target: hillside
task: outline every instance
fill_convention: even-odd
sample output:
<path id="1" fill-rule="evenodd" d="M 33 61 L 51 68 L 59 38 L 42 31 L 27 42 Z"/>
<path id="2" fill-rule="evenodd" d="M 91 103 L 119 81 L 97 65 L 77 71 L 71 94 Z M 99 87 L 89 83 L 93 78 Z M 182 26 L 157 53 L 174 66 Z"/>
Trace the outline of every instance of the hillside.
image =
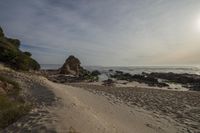
<path id="1" fill-rule="evenodd" d="M 24 52 L 20 50 L 20 40 L 16 39 L 14 39 L 6 37 L 4 33 L 2 28 L 0 26 L 0 62 L 4 63 L 5 64 L 14 69 L 19 70 L 27 71 L 30 70 L 39 70 L 40 68 L 40 66 L 38 62 L 32 58 L 31 57 L 31 53 L 27 52 Z"/>

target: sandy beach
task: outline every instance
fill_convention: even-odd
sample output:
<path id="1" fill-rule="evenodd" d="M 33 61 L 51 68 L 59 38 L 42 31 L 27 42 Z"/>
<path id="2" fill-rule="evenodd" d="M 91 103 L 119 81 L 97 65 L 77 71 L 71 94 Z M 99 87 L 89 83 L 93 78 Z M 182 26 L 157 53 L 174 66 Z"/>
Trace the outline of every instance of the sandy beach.
<path id="1" fill-rule="evenodd" d="M 133 87 L 108 87 L 99 85 L 89 84 L 90 85 L 83 83 L 82 84 L 78 83 L 79 84 L 70 84 L 70 85 L 83 88 L 96 94 L 98 94 L 107 97 L 107 99 L 111 100 L 111 101 L 115 99 L 116 104 L 117 103 L 121 103 L 121 102 L 133 108 L 138 107 L 148 111 L 152 113 L 151 115 L 155 117 L 159 117 L 157 116 L 163 117 L 167 116 L 171 118 L 181 125 L 181 126 L 185 128 L 186 131 L 182 131 L 184 132 L 188 132 L 192 131 L 199 132 L 199 127 L 200 121 L 199 123 L 200 115 L 199 117 L 200 103 L 199 99 L 200 97 L 200 93 L 195 91 L 185 91 L 160 89 Z"/>
<path id="2" fill-rule="evenodd" d="M 6 128 L 3 132 L 54 132 L 63 133 L 70 132 L 87 133 L 91 132 L 100 133 L 152 133 L 159 132 L 166 133 L 199 132 L 199 101 L 200 93 L 194 92 L 187 92 L 165 91 L 156 89 L 134 88 L 116 88 L 87 84 L 81 84 L 79 83 L 66 85 L 62 84 L 54 83 L 41 76 L 33 75 L 29 73 L 9 72 L 1 72 L 1 74 L 19 82 L 23 89 L 22 93 L 27 100 L 34 103 L 34 107 L 28 115 L 20 119 L 15 123 Z"/>
<path id="3" fill-rule="evenodd" d="M 0 7 L 0 117 L 0 133 L 200 133 L 200 36 L 200 0 L 34 0 L 1 0 Z"/>

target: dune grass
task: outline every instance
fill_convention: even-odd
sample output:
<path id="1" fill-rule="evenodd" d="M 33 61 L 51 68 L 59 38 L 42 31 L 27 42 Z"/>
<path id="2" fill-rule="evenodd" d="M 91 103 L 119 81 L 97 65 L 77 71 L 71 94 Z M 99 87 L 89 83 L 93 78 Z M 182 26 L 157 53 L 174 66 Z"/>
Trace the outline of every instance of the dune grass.
<path id="1" fill-rule="evenodd" d="M 0 76 L 0 81 L 5 82 L 9 84 L 13 85 L 14 89 L 13 87 L 12 91 L 8 92 L 8 95 L 11 96 L 18 96 L 21 89 L 22 88 L 20 88 L 18 83 L 12 80 L 2 76 Z"/>
<path id="2" fill-rule="evenodd" d="M 18 101 L 14 101 L 10 100 L 7 96 L 0 95 L 0 129 L 2 129 L 6 127 L 10 124 L 14 122 L 22 116 L 26 114 L 27 114 L 28 110 L 29 112 L 30 106 L 27 105 Z"/>
<path id="3" fill-rule="evenodd" d="M 17 120 L 22 116 L 28 113 L 30 109 L 30 105 L 26 104 L 23 99 L 19 96 L 19 93 L 21 89 L 17 83 L 11 80 L 4 77 L 0 76 L 0 81 L 8 83 L 12 85 L 13 85 L 13 89 L 6 94 L 0 94 L 0 130 L 15 122 Z"/>

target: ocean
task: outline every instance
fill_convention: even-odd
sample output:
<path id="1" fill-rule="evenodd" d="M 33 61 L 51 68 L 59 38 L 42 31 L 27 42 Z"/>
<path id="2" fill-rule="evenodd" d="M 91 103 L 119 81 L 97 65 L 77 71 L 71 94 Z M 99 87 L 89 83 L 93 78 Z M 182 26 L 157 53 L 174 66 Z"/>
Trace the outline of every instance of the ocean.
<path id="1" fill-rule="evenodd" d="M 182 73 L 195 74 L 200 75 L 200 67 L 198 66 L 139 66 L 121 67 L 122 66 L 118 67 L 119 66 L 114 67 L 110 67 L 94 66 L 82 66 L 86 69 L 90 71 L 97 70 L 98 70 L 102 73 L 106 73 L 105 74 L 109 72 L 109 70 L 118 71 L 122 71 L 126 73 L 135 74 L 141 74 L 143 72 L 149 73 L 154 72 L 163 72 L 165 73 L 169 72 L 178 73 Z M 41 68 L 44 69 L 57 69 L 61 67 L 63 65 L 59 64 L 41 64 Z"/>

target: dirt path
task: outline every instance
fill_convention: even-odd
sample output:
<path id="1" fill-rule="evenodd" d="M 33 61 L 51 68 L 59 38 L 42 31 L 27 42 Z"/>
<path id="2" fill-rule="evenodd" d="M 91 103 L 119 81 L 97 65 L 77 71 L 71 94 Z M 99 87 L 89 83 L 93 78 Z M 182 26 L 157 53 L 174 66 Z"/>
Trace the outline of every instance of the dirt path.
<path id="1" fill-rule="evenodd" d="M 173 124 L 175 124 L 174 121 L 169 118 L 162 118 L 162 116 L 158 116 L 156 119 L 150 112 L 147 112 L 141 109 L 128 107 L 122 103 L 115 104 L 114 101 L 110 101 L 103 96 L 97 95 L 80 88 L 67 86 L 66 85 L 56 84 L 48 81 L 49 84 L 54 87 L 55 94 L 61 96 L 63 105 L 57 110 L 56 108 L 55 112 L 60 115 L 61 120 L 60 127 L 58 127 L 58 132 L 63 132 L 66 130 L 61 128 L 65 127 L 69 128 L 71 127 L 75 128 L 78 132 L 87 133 L 91 132 L 100 133 L 141 133 L 152 133 L 159 132 L 166 133 L 164 132 L 174 133 L 180 131 L 180 129 L 175 128 Z"/>
<path id="2" fill-rule="evenodd" d="M 24 93 L 29 96 L 26 98 L 32 99 L 36 104 L 34 109 L 26 116 L 22 118 L 15 123 L 4 130 L 3 132 L 14 132 L 12 133 L 23 132 L 52 132 L 65 133 L 69 132 L 90 133 L 156 133 L 154 132 L 171 133 L 180 132 L 181 130 L 180 126 L 175 126 L 176 122 L 167 117 L 159 116 L 156 117 L 151 113 L 138 108 L 131 108 L 124 104 L 119 102 L 115 103 L 116 100 L 109 100 L 104 96 L 92 93 L 88 91 L 81 88 L 68 86 L 67 85 L 57 84 L 47 80 L 47 79 L 40 77 L 21 74 L 19 73 L 11 76 L 15 79 L 25 88 Z"/>

